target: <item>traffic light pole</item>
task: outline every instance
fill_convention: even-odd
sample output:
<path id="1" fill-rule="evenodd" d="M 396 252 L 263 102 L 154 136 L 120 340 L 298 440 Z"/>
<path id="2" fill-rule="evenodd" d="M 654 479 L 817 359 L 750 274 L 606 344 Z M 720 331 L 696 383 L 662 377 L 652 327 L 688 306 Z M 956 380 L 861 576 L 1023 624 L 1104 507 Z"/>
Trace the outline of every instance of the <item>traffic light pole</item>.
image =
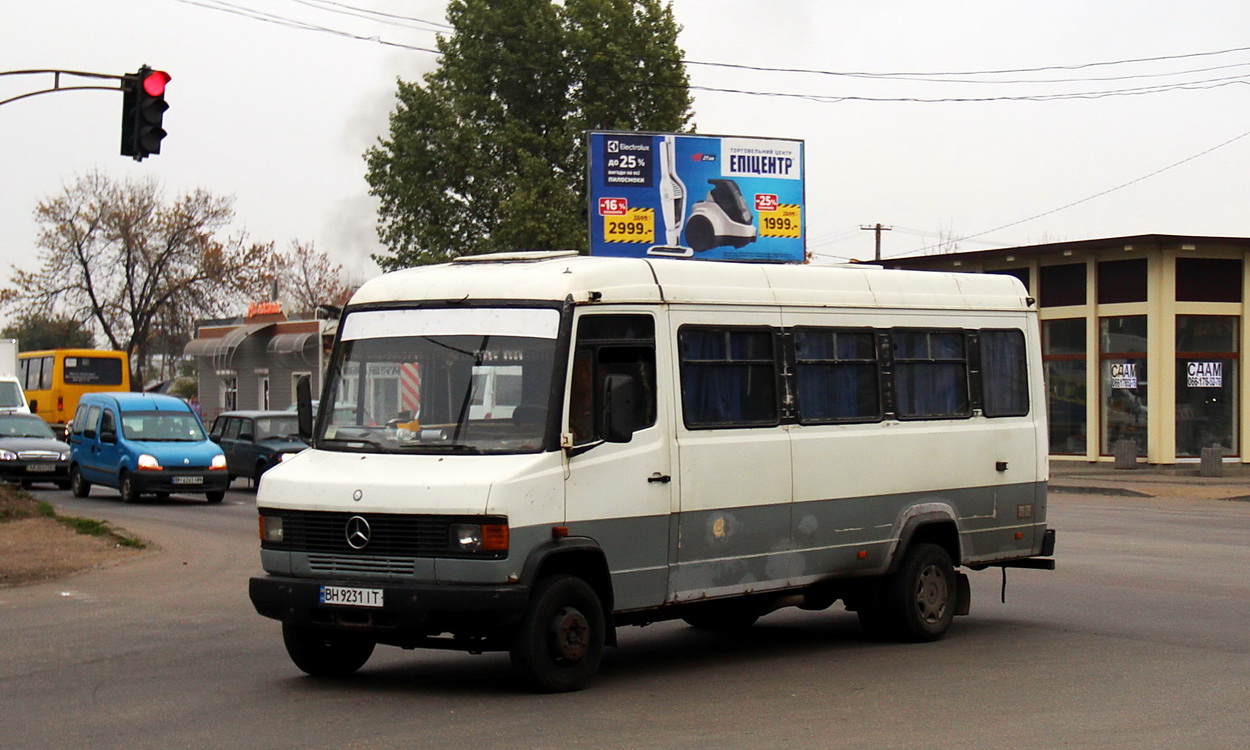
<path id="1" fill-rule="evenodd" d="M 0 71 L 0 76 L 51 74 L 53 78 L 53 86 L 49 88 L 16 96 L 0 101 L 1 105 L 44 94 L 72 91 L 91 90 L 125 91 L 127 82 L 133 74 L 117 75 L 65 70 L 43 69 L 36 70 Z M 91 86 L 85 85 L 61 86 L 61 76 L 70 76 L 120 81 L 118 86 L 105 86 L 101 85 Z"/>

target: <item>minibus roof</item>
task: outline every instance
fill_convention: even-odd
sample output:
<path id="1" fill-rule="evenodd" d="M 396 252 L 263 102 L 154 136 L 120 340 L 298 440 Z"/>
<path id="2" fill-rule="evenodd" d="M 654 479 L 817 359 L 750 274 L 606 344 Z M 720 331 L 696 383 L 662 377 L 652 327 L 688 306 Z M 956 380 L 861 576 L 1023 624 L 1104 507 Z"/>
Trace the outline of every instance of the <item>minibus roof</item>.
<path id="1" fill-rule="evenodd" d="M 825 266 L 582 256 L 572 252 L 536 252 L 469 256 L 447 264 L 416 267 L 386 274 L 365 283 L 351 299 L 352 306 L 408 301 L 444 301 L 468 304 L 491 301 L 563 301 L 571 296 L 575 303 L 666 303 L 885 308 L 1024 310 L 1032 303 L 1019 279 L 1006 275 L 893 270 L 857 265 Z"/>

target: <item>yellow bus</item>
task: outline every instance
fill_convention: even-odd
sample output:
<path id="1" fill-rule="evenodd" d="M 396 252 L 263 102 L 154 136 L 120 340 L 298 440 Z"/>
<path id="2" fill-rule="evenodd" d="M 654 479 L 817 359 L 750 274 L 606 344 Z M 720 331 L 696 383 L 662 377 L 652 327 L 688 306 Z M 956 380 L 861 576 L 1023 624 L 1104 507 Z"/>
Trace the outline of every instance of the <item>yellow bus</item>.
<path id="1" fill-rule="evenodd" d="M 130 391 L 130 373 L 127 353 L 122 351 L 83 349 L 57 349 L 19 353 L 19 373 L 31 411 L 55 427 L 63 427 L 73 415 L 81 396 L 86 393 L 102 391 Z"/>

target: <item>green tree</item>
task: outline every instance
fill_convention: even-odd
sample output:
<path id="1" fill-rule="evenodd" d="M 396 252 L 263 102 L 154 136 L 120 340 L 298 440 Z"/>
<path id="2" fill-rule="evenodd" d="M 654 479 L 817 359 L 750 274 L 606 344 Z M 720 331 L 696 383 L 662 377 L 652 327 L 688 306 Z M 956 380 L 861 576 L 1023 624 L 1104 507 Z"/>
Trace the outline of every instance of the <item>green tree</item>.
<path id="1" fill-rule="evenodd" d="M 129 352 L 135 388 L 142 386 L 151 348 L 162 332 L 188 330 L 193 318 L 220 315 L 260 286 L 265 259 L 273 252 L 270 245 L 247 244 L 242 236 L 222 237 L 234 216 L 230 200 L 197 189 L 167 203 L 155 179 L 116 182 L 96 171 L 67 186 L 62 194 L 42 201 L 34 211 L 41 228 L 38 241 L 41 268 L 31 271 L 14 268 L 12 286 L 0 291 L 0 308 L 15 310 L 63 310 L 73 319 L 88 320 L 102 335 L 108 348 Z"/>
<path id="2" fill-rule="evenodd" d="M 400 80 L 389 135 L 365 154 L 371 193 L 380 200 L 378 232 L 389 253 L 374 258 L 386 270 L 443 261 L 465 254 L 516 249 L 585 249 L 587 244 L 585 131 L 598 129 L 672 131 L 687 129 L 691 118 L 688 79 L 677 43 L 678 29 L 669 3 L 651 0 L 451 0 L 446 15 L 455 32 L 439 41 L 440 67 L 418 83 Z"/>
<path id="3" fill-rule="evenodd" d="M 33 313 L 19 318 L 16 322 L 0 331 L 0 338 L 17 338 L 21 351 L 30 351 L 60 348 L 96 348 L 93 334 L 77 320 L 64 316 Z"/>

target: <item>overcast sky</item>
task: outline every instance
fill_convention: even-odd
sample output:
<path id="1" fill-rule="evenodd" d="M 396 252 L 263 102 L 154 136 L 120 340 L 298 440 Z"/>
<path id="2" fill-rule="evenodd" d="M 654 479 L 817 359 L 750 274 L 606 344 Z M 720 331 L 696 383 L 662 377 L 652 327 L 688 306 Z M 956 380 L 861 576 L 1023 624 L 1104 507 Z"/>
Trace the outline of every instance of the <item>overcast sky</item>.
<path id="1" fill-rule="evenodd" d="M 965 1 L 675 0 L 692 85 L 698 133 L 796 138 L 806 141 L 807 240 L 818 261 L 872 258 L 874 238 L 860 226 L 883 222 L 885 256 L 908 255 L 956 245 L 959 250 L 1150 233 L 1250 236 L 1250 214 L 1244 206 L 1250 165 L 1250 3 L 1241 0 L 1146 4 L 1134 0 Z M 257 241 L 312 241 L 361 281 L 379 272 L 368 256 L 380 252 L 361 154 L 386 130 L 397 78 L 415 79 L 435 66 L 434 35 L 444 30 L 443 2 L 433 0 L 5 0 L 0 11 L 0 71 L 52 68 L 123 75 L 145 63 L 171 73 L 162 153 L 139 163 L 118 154 L 121 98 L 117 91 L 62 92 L 0 105 L 0 283 L 7 283 L 12 266 L 37 268 L 35 205 L 94 168 L 117 179 L 155 175 L 170 197 L 198 187 L 235 198 L 236 228 Z M 52 76 L 0 76 L 0 100 L 52 86 Z M 762 72 L 702 63 L 781 69 Z M 62 78 L 62 86 L 91 82 Z"/>

